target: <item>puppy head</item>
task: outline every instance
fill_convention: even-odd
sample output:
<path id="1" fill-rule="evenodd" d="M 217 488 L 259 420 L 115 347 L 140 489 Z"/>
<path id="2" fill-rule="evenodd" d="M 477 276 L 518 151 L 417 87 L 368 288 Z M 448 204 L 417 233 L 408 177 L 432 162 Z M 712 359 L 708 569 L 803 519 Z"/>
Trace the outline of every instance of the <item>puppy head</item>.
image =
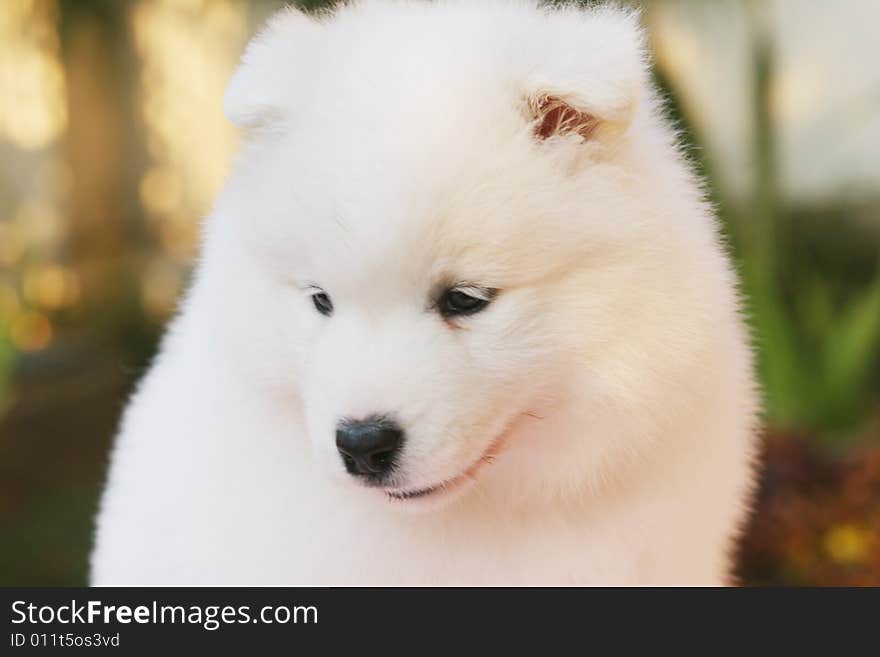
<path id="1" fill-rule="evenodd" d="M 582 447 L 553 442 L 586 417 L 600 418 L 608 406 L 602 398 L 584 399 L 585 391 L 611 388 L 602 375 L 627 313 L 640 303 L 636 290 L 655 288 L 656 275 L 632 264 L 646 240 L 643 219 L 653 209 L 628 166 L 639 143 L 636 122 L 645 76 L 641 39 L 634 16 L 609 10 L 540 9 L 527 3 L 458 3 L 416 4 L 364 2 L 318 20 L 290 10 L 278 15 L 250 46 L 225 98 L 229 117 L 250 135 L 218 210 L 217 225 L 246 256 L 253 279 L 230 290 L 261 324 L 235 339 L 247 348 L 251 373 L 277 390 L 298 394 L 314 451 L 339 478 L 381 490 L 386 499 L 408 504 L 449 497 L 508 461 L 505 486 L 558 480 Z M 590 426 L 577 426 L 577 433 L 592 433 Z"/>

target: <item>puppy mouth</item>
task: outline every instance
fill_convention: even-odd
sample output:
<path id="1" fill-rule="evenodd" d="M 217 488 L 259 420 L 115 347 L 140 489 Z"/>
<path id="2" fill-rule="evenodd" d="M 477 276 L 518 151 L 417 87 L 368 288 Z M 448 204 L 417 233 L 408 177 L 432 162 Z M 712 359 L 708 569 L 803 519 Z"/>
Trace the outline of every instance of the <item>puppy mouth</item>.
<path id="1" fill-rule="evenodd" d="M 394 491 L 387 491 L 386 494 L 391 498 L 398 500 L 408 500 L 428 496 L 440 491 L 444 486 L 446 484 L 440 484 L 438 485 L 426 488 L 412 490 Z"/>
<path id="2" fill-rule="evenodd" d="M 505 431 L 495 439 L 474 463 L 458 475 L 431 486 L 413 489 L 393 490 L 385 490 L 386 495 L 391 499 L 398 501 L 409 501 L 445 495 L 469 483 L 475 482 L 477 473 L 485 466 L 493 463 L 497 456 L 503 448 L 506 436 L 509 432 Z"/>

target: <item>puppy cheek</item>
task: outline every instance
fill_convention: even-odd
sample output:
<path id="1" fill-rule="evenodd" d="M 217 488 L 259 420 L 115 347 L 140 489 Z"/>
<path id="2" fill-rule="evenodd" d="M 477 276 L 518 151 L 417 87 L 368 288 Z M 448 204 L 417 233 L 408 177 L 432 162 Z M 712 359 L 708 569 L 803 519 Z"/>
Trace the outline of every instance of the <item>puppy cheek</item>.
<path id="1" fill-rule="evenodd" d="M 322 388 L 320 378 L 314 378 L 306 376 L 302 385 L 303 408 L 303 417 L 306 431 L 315 459 L 334 469 L 339 469 L 338 456 L 335 445 L 335 419 Z"/>
<path id="2" fill-rule="evenodd" d="M 488 409 L 480 400 L 485 388 L 468 385 L 474 381 L 461 381 L 443 395 L 438 391 L 434 391 L 431 405 L 410 428 L 399 470 L 401 476 L 422 484 L 427 484 L 457 476 L 475 460 L 485 447 L 486 431 L 492 424 L 487 421 Z"/>

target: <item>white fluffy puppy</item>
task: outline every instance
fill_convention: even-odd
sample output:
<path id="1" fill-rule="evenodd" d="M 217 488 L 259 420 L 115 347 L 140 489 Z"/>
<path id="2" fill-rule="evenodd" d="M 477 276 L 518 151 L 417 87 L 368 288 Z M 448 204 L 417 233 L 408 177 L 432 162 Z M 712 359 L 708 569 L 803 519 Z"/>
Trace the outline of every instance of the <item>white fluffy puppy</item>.
<path id="1" fill-rule="evenodd" d="M 748 338 L 739 312 L 735 280 L 698 182 L 683 160 L 651 87 L 638 17 L 618 9 L 543 8 L 532 2 L 364 0 L 319 17 L 283 10 L 249 46 L 225 98 L 229 119 L 249 132 L 247 142 L 205 228 L 203 253 L 190 291 L 124 417 L 97 525 L 93 584 L 718 584 L 728 581 L 731 545 L 748 509 L 757 406 Z"/>

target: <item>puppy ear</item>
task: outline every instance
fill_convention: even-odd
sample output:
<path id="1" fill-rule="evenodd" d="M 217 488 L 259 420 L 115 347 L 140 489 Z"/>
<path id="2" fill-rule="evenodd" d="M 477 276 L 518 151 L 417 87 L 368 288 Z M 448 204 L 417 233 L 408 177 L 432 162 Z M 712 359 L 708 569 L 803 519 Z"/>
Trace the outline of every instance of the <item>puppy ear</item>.
<path id="1" fill-rule="evenodd" d="M 266 124 L 283 116 L 286 103 L 295 84 L 295 76 L 290 73 L 293 68 L 308 65 L 308 53 L 317 41 L 322 28 L 317 21 L 294 8 L 286 8 L 273 15 L 263 30 L 251 40 L 226 90 L 224 101 L 224 111 L 228 119 L 235 125 L 242 128 L 251 128 Z"/>
<path id="2" fill-rule="evenodd" d="M 573 136 L 585 141 L 610 143 L 625 133 L 635 113 L 646 76 L 647 68 L 642 35 L 637 14 L 609 8 L 582 11 L 570 7 L 548 13 L 543 27 L 546 31 L 530 53 L 531 62 L 524 82 L 525 110 L 535 138 L 542 142 L 554 137 Z"/>
<path id="3" fill-rule="evenodd" d="M 528 99 L 530 117 L 533 122 L 533 133 L 538 140 L 545 140 L 551 137 L 569 134 L 577 134 L 584 140 L 590 139 L 600 122 L 598 118 L 589 112 L 579 110 L 561 98 L 550 95 L 541 95 Z"/>

